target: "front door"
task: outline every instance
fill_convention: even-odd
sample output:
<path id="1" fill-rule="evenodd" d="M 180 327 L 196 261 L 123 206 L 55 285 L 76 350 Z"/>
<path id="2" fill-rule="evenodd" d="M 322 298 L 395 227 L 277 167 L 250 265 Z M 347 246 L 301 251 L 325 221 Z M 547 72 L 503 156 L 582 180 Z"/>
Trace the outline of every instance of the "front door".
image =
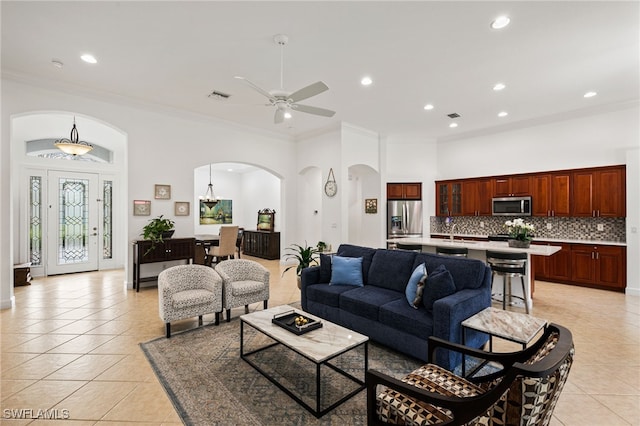
<path id="1" fill-rule="evenodd" d="M 48 218 L 49 227 L 48 238 L 47 275 L 92 271 L 98 270 L 98 246 L 99 200 L 98 185 L 99 179 L 97 174 L 49 171 L 48 176 L 49 187 Z"/>

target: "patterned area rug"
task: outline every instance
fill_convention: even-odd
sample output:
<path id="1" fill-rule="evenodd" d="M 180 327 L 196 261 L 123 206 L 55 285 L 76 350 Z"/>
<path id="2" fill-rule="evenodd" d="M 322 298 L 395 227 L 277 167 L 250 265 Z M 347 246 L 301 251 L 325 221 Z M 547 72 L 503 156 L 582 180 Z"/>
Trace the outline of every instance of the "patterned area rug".
<path id="1" fill-rule="evenodd" d="M 175 334 L 169 339 L 162 337 L 140 345 L 185 424 L 190 425 L 361 425 L 366 425 L 366 390 L 362 391 L 344 403 L 318 419 L 273 384 L 247 363 L 240 359 L 240 322 L 238 316 L 229 323 L 223 322 L 218 326 L 210 325 Z M 278 376 L 280 380 L 311 404 L 315 402 L 315 365 L 304 358 L 279 345 L 258 353 L 254 361 Z M 380 345 L 369 342 L 369 367 L 400 378 L 424 363 L 397 353 Z M 328 367 L 322 369 L 324 394 L 321 406 L 328 406 L 356 386 Z M 362 365 L 363 349 L 357 349 L 340 356 L 334 363 L 356 377 L 363 378 Z M 270 340 L 246 325 L 245 332 L 245 351 L 267 345 Z"/>

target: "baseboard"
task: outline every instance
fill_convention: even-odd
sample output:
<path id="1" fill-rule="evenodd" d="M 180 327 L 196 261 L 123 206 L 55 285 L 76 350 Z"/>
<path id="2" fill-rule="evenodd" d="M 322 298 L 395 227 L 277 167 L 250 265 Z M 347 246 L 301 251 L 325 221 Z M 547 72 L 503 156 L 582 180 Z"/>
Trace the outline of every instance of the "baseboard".
<path id="1" fill-rule="evenodd" d="M 640 289 L 634 288 L 628 288 L 628 286 L 625 290 L 625 294 L 627 295 L 634 296 L 640 296 Z"/>
<path id="2" fill-rule="evenodd" d="M 6 309 L 13 308 L 15 304 L 15 296 L 11 296 L 11 298 L 7 300 L 1 300 L 0 303 L 0 309 Z"/>

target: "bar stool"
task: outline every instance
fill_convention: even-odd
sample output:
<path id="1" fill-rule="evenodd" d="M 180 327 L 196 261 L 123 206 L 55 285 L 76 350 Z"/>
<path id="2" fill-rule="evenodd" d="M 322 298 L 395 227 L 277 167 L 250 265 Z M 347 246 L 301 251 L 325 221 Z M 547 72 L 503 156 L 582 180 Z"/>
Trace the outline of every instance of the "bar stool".
<path id="1" fill-rule="evenodd" d="M 468 249 L 463 247 L 463 248 L 446 247 L 436 246 L 436 254 L 440 255 L 460 257 L 467 257 L 468 253 Z"/>
<path id="2" fill-rule="evenodd" d="M 503 310 L 506 310 L 506 306 L 507 296 L 509 299 L 509 304 L 511 304 L 512 297 L 523 300 L 527 314 L 529 313 L 529 309 L 527 301 L 528 297 L 524 277 L 526 273 L 526 265 L 527 253 L 504 253 L 491 251 L 487 250 L 486 254 L 487 262 L 491 268 L 492 272 L 492 282 L 496 274 L 503 277 L 503 292 L 502 296 Z M 522 286 L 523 297 L 512 295 L 511 286 L 511 279 L 514 277 L 520 277 Z"/>
<path id="3" fill-rule="evenodd" d="M 397 243 L 396 246 L 397 250 L 398 249 L 421 252 L 422 251 L 422 247 L 421 245 L 417 245 L 405 244 Z"/>

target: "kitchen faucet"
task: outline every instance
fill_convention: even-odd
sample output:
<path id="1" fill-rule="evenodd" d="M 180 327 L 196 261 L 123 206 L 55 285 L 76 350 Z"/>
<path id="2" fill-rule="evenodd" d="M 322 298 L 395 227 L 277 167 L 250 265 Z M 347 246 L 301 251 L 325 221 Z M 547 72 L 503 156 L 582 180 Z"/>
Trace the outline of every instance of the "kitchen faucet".
<path id="1" fill-rule="evenodd" d="M 456 226 L 456 224 L 450 224 L 450 240 L 453 241 L 454 239 L 454 230 Z"/>

